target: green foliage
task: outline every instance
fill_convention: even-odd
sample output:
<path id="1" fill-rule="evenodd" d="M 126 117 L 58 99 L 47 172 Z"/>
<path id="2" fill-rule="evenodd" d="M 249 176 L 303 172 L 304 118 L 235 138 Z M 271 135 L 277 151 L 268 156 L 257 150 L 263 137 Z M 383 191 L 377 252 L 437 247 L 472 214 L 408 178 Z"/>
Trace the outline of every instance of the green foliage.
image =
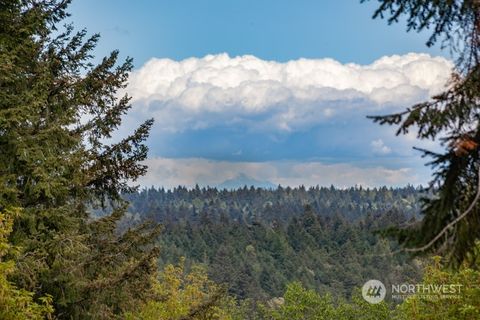
<path id="1" fill-rule="evenodd" d="M 345 320 L 355 319 L 372 320 L 390 319 L 390 309 L 384 302 L 377 304 L 371 304 L 365 301 L 357 291 L 354 296 L 352 302 L 348 303 L 344 301 L 335 302 L 329 294 L 321 295 L 314 291 L 306 289 L 297 281 L 288 285 L 283 298 L 277 298 L 269 301 L 263 312 L 266 319 L 279 320 L 301 320 L 305 319 L 320 320 L 328 320 L 332 319 Z"/>
<path id="2" fill-rule="evenodd" d="M 164 225 L 160 242 L 160 265 L 175 263 L 182 257 L 186 257 L 187 264 L 200 263 L 206 265 L 211 280 L 227 285 L 229 294 L 241 299 L 267 299 L 280 296 L 289 282 L 299 281 L 308 288 L 332 293 L 334 297 L 349 298 L 354 287 L 360 286 L 368 279 L 382 278 L 387 282 L 419 281 L 420 269 L 403 254 L 391 256 L 397 245 L 374 234 L 376 230 L 409 222 L 415 215 L 415 201 L 420 196 L 414 187 L 394 189 L 383 188 L 375 189 L 295 188 L 271 190 L 250 189 L 246 188 L 233 191 L 219 191 L 215 189 L 176 189 L 170 192 L 151 189 L 125 196 L 131 203 L 131 220 L 126 219 L 122 221 L 123 228 L 148 218 Z M 194 199 L 196 204 L 187 205 Z"/>
<path id="3" fill-rule="evenodd" d="M 215 319 L 232 319 L 224 306 L 230 302 L 225 294 L 225 290 L 210 280 L 209 280 L 205 270 L 199 266 L 194 266 L 189 273 L 185 273 L 184 262 L 183 258 L 179 265 L 167 265 L 155 283 L 154 288 L 154 297 L 143 306 L 139 312 L 135 313 L 130 313 L 126 315 L 127 319 L 151 320 L 164 319 L 196 319 L 200 320 Z"/>
<path id="4" fill-rule="evenodd" d="M 386 302 L 382 302 L 377 304 L 372 304 L 364 300 L 359 289 L 353 293 L 351 302 L 341 301 L 337 309 L 337 313 L 336 317 L 331 319 L 354 320 L 372 320 L 391 319 L 391 308 Z"/>
<path id="5" fill-rule="evenodd" d="M 372 117 L 374 121 L 381 124 L 400 125 L 396 134 L 405 134 L 412 130 L 417 130 L 417 138 L 423 139 L 439 140 L 445 149 L 444 153 L 433 153 L 422 149 L 424 155 L 434 158 L 430 163 L 434 169 L 434 177 L 429 187 L 434 196 L 423 199 L 422 211 L 425 216 L 421 223 L 405 229 L 398 230 L 397 235 L 400 242 L 412 252 L 421 253 L 436 251 L 448 255 L 450 263 L 458 267 L 475 248 L 475 241 L 480 238 L 479 200 L 480 190 L 480 153 L 478 147 L 480 143 L 480 128 L 479 124 L 480 110 L 480 32 L 480 2 L 473 0 L 434 1 L 412 0 L 383 0 L 373 17 L 388 17 L 389 23 L 396 22 L 404 15 L 407 20 L 408 29 L 417 31 L 432 28 L 432 34 L 427 44 L 431 45 L 443 38 L 443 45 L 451 49 L 456 58 L 456 68 L 453 72 L 452 78 L 444 92 L 424 102 L 416 104 L 403 112 L 391 115 Z"/>
<path id="6" fill-rule="evenodd" d="M 123 312 L 133 309 L 148 297 L 151 289 L 151 278 L 156 269 L 155 258 L 159 252 L 152 244 L 158 233 L 158 228 L 145 225 L 120 233 L 115 227 L 127 209 L 125 203 L 120 197 L 121 193 L 136 190 L 127 184 L 146 172 L 146 167 L 140 163 L 147 156 L 147 147 L 143 144 L 153 120 L 146 121 L 131 135 L 116 143 L 110 143 L 109 139 L 121 122 L 121 117 L 130 107 L 128 95 L 119 98 L 132 67 L 131 59 L 118 63 L 118 52 L 114 51 L 97 65 L 92 64 L 92 52 L 98 40 L 98 34 L 88 37 L 85 30 L 74 32 L 73 26 L 59 27 L 67 14 L 68 0 L 5 0 L 0 7 L 0 211 L 15 207 L 22 208 L 21 214 L 16 217 L 8 243 L 21 250 L 21 254 L 14 257 L 16 267 L 7 277 L 17 288 L 33 293 L 34 302 L 41 297 L 52 297 L 55 317 L 61 319 L 106 319 L 119 318 Z M 108 202 L 110 210 L 105 218 L 90 219 L 91 208 L 105 207 Z"/>
<path id="7" fill-rule="evenodd" d="M 335 309 L 331 297 L 327 295 L 322 297 L 319 294 L 312 290 L 308 290 L 303 288 L 300 283 L 295 282 L 289 285 L 288 285 L 283 299 L 279 301 L 282 302 L 278 308 L 272 307 L 271 310 L 271 318 L 277 320 L 297 320 L 306 319 L 319 320 L 335 318 Z M 273 306 L 276 303 L 271 301 Z"/>
<path id="8" fill-rule="evenodd" d="M 426 268 L 422 284 L 427 285 L 460 285 L 460 292 L 452 297 L 447 299 L 437 298 L 431 298 L 421 294 L 417 294 L 410 297 L 400 305 L 397 309 L 396 319 L 417 319 L 421 320 L 438 319 L 462 319 L 467 320 L 480 319 L 480 271 L 463 266 L 457 271 L 453 271 L 446 269 L 441 265 L 439 257 L 435 257 L 434 262 Z"/>
<path id="9" fill-rule="evenodd" d="M 364 300 L 359 289 L 354 290 L 351 301 L 340 299 L 335 300 L 328 294 L 322 295 L 313 290 L 304 288 L 300 283 L 296 282 L 289 284 L 282 298 L 274 298 L 261 305 L 255 316 L 249 319 L 289 320 L 300 319 L 370 320 L 389 319 L 405 320 L 410 319 L 426 320 L 441 319 L 480 319 L 480 271 L 463 267 L 457 271 L 445 269 L 440 263 L 440 258 L 436 257 L 435 262 L 425 268 L 425 274 L 421 285 L 461 285 L 461 292 L 447 298 L 439 298 L 438 294 L 428 295 L 418 293 L 409 297 L 403 302 L 395 307 L 383 301 L 377 304 L 372 304 Z"/>
<path id="10" fill-rule="evenodd" d="M 33 293 L 25 290 L 16 288 L 6 277 L 16 271 L 14 261 L 10 259 L 5 260 L 7 255 L 16 255 L 16 250 L 7 242 L 7 236 L 11 233 L 13 224 L 13 218 L 19 214 L 20 210 L 17 208 L 9 208 L 0 213 L 0 319 L 9 320 L 29 320 L 44 319 L 50 316 L 53 312 L 51 297 L 45 296 L 39 299 L 39 303 L 36 303 L 33 298 Z"/>

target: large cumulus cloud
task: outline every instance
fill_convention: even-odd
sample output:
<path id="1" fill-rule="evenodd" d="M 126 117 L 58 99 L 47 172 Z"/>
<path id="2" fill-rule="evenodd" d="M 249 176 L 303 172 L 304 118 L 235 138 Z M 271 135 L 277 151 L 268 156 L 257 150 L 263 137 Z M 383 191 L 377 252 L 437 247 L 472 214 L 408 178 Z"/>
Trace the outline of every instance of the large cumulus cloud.
<path id="1" fill-rule="evenodd" d="M 443 89 L 451 73 L 452 63 L 447 59 L 423 54 L 411 53 L 406 55 L 384 57 L 368 65 L 346 64 L 330 59 L 301 59 L 285 62 L 265 61 L 253 56 L 230 57 L 226 54 L 210 55 L 200 58 L 191 58 L 180 61 L 153 58 L 132 74 L 127 91 L 133 97 L 134 112 L 139 118 L 155 116 L 158 130 L 177 132 L 229 125 L 239 125 L 252 130 L 264 130 L 290 132 L 348 115 L 404 107 L 427 98 Z"/>
<path id="2" fill-rule="evenodd" d="M 410 149 L 413 145 L 430 149 L 438 147 L 435 143 L 420 144 L 412 131 L 402 138 L 395 137 L 393 128 L 375 125 L 364 116 L 368 114 L 381 114 L 401 110 L 410 105 L 428 98 L 444 89 L 454 65 L 447 59 L 423 54 L 412 53 L 407 55 L 383 57 L 369 65 L 346 64 L 330 59 L 301 59 L 285 62 L 267 61 L 251 56 L 229 57 L 226 53 L 178 61 L 154 58 L 132 73 L 127 91 L 132 96 L 133 110 L 128 114 L 124 128 L 128 131 L 144 119 L 154 117 L 156 122 L 148 142 L 150 148 L 149 173 L 139 181 L 143 185 L 162 185 L 168 187 L 179 185 L 216 185 L 241 175 L 282 185 L 327 185 L 348 186 L 359 184 L 367 186 L 417 184 L 427 182 L 430 174 L 417 154 Z"/>

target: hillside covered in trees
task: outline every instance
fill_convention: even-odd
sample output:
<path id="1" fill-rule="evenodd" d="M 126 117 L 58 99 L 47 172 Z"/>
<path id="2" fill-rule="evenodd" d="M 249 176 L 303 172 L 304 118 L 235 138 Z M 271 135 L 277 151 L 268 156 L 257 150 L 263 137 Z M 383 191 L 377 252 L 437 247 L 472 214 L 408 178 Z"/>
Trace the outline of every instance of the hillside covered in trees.
<path id="1" fill-rule="evenodd" d="M 187 265 L 196 264 L 205 265 L 212 280 L 228 286 L 230 293 L 239 298 L 265 299 L 280 296 L 288 283 L 298 281 L 308 288 L 346 298 L 351 296 L 353 288 L 360 286 L 368 279 L 382 278 L 389 283 L 400 283 L 420 280 L 420 267 L 413 262 L 409 262 L 406 255 L 390 255 L 398 247 L 394 242 L 386 240 L 374 232 L 415 221 L 419 211 L 420 189 L 411 187 L 393 189 L 384 187 L 376 189 L 352 188 L 343 190 L 332 188 L 278 188 L 274 190 L 246 187 L 232 191 L 196 187 L 190 190 L 180 187 L 173 190 L 149 189 L 124 196 L 131 204 L 128 218 L 123 221 L 125 229 L 130 224 L 150 221 L 161 224 L 163 228 L 159 242 L 160 250 L 159 266 L 178 263 L 184 256 Z"/>

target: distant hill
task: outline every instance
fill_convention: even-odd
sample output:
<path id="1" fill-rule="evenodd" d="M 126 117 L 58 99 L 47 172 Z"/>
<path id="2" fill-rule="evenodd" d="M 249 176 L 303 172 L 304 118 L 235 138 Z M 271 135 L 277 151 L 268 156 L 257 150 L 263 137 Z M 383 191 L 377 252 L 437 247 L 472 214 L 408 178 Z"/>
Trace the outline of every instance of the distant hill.
<path id="1" fill-rule="evenodd" d="M 233 190 L 241 188 L 245 186 L 250 187 L 252 186 L 256 188 L 270 189 L 274 189 L 278 186 L 268 181 L 259 181 L 242 173 L 233 178 L 225 181 L 217 186 L 217 188 L 222 189 Z"/>

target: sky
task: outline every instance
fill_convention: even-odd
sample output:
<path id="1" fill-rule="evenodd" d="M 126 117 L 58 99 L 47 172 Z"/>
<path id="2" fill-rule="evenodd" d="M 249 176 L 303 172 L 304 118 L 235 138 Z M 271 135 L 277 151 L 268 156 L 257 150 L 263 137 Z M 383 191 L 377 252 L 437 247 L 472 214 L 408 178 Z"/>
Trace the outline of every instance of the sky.
<path id="1" fill-rule="evenodd" d="M 390 25 L 385 21 L 371 19 L 377 3 L 372 1 L 362 4 L 357 0 L 292 1 L 282 0 L 177 0 L 173 1 L 77 0 L 70 6 L 71 18 L 77 28 L 85 28 L 91 33 L 100 33 L 101 39 L 95 53 L 97 60 L 115 49 L 119 49 L 122 57 L 133 56 L 135 67 L 125 91 L 132 97 L 132 108 L 118 134 L 125 135 L 146 119 L 154 117 L 155 123 L 147 143 L 150 149 L 147 175 L 137 182 L 144 186 L 215 186 L 238 177 L 290 186 L 334 185 L 340 187 L 359 185 L 369 187 L 386 185 L 393 186 L 425 184 L 429 179 L 431 170 L 424 166 L 425 160 L 412 147 L 438 148 L 437 142 L 417 141 L 415 131 L 403 136 L 395 136 L 395 128 L 376 125 L 365 116 L 400 111 L 441 91 L 447 82 L 453 66 L 450 56 L 438 47 L 425 47 L 428 33 L 407 33 L 405 23 Z"/>

